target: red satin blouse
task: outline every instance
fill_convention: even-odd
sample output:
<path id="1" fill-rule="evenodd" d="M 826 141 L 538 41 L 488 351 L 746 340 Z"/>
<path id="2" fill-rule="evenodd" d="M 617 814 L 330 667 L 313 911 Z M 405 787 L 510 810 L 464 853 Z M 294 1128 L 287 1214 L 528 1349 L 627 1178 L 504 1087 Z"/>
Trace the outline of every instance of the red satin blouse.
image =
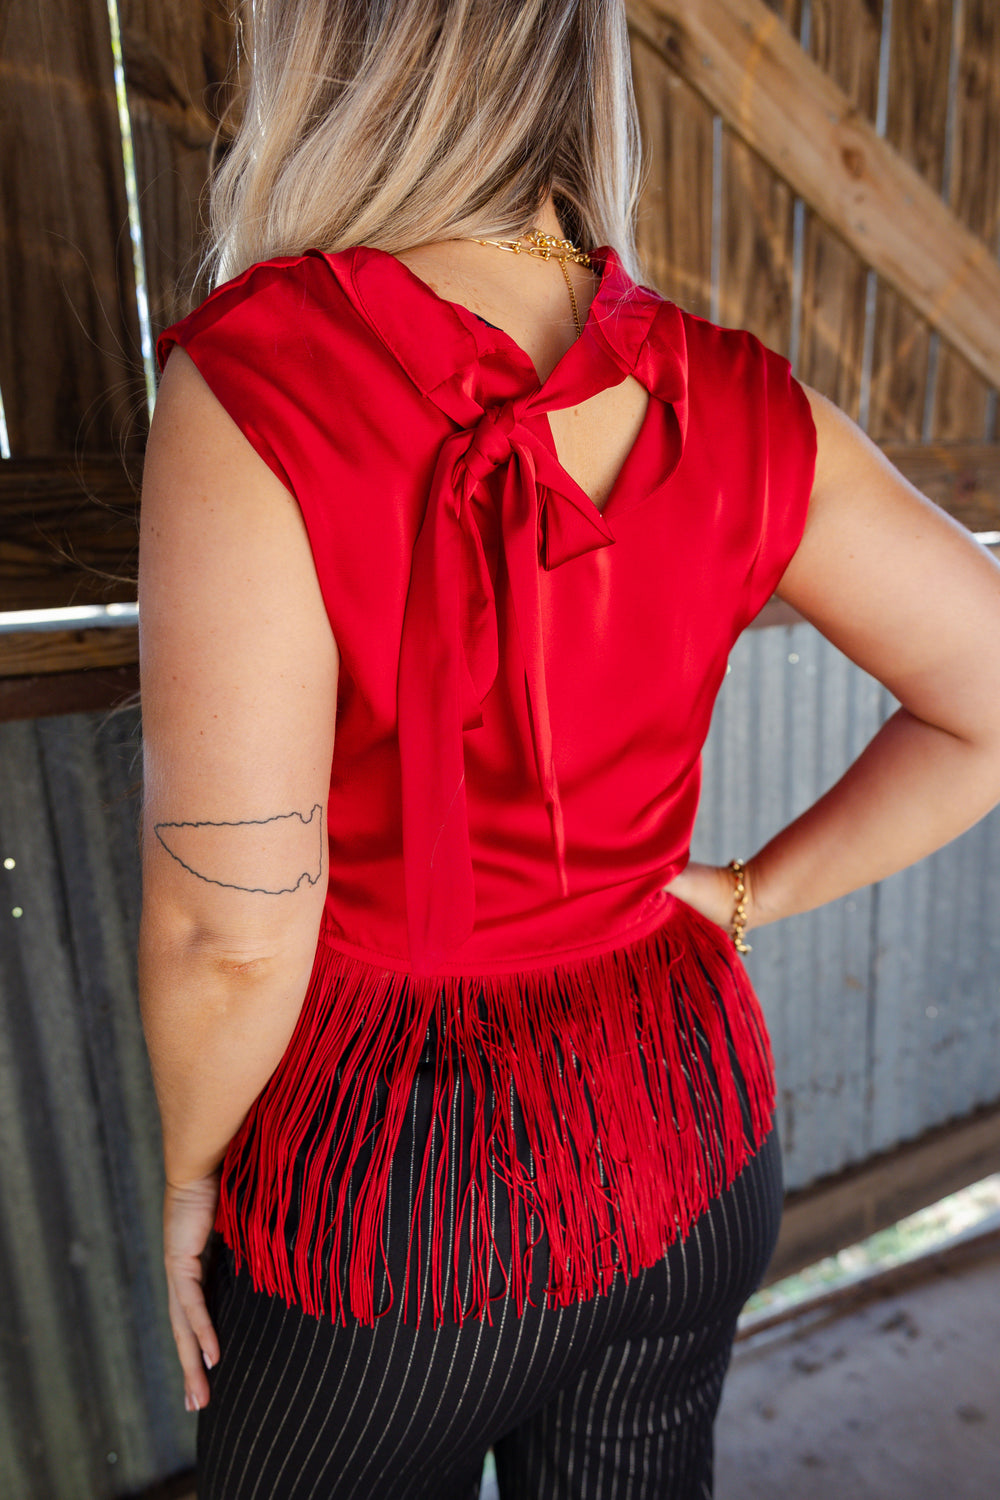
<path id="1" fill-rule="evenodd" d="M 507 971 L 556 956 L 585 955 L 649 931 L 664 918 L 662 888 L 686 863 L 699 792 L 699 756 L 732 643 L 772 593 L 803 532 L 816 442 L 808 405 L 786 362 L 747 333 L 719 330 L 630 281 L 613 249 L 595 252 L 602 276 L 583 331 L 540 388 L 532 363 L 508 335 L 438 295 L 397 258 L 372 247 L 280 258 L 250 267 L 159 338 L 159 362 L 180 342 L 253 446 L 300 502 L 341 661 L 334 764 L 328 815 L 331 844 L 326 926 L 342 948 L 421 973 Z M 581 401 L 630 373 L 651 393 L 642 428 L 601 512 L 558 462 L 545 412 Z"/>
<path id="2" fill-rule="evenodd" d="M 593 252 L 601 279 L 582 332 L 543 384 L 512 337 L 438 294 L 391 253 L 361 247 L 275 258 L 249 267 L 159 337 L 159 365 L 182 344 L 234 421 L 301 506 L 341 664 L 329 809 L 329 882 L 314 989 L 286 1058 L 226 1158 L 230 1182 L 242 1181 L 244 1196 L 223 1192 L 223 1232 L 240 1243 L 261 1283 L 316 1308 L 322 1300 L 303 1268 L 284 1261 L 262 1206 L 252 1240 L 246 1182 L 258 1172 L 261 1131 L 288 1135 L 292 1093 L 332 1016 L 365 995 L 422 997 L 408 1024 L 418 1031 L 447 980 L 470 975 L 523 1019 L 531 1007 L 504 976 L 600 973 L 606 1014 L 631 990 L 609 977 L 609 962 L 681 961 L 690 996 L 710 972 L 731 1032 L 749 1026 L 744 1072 L 755 1070 L 759 1141 L 773 1104 L 768 1046 L 749 982 L 726 934 L 662 890 L 687 861 L 700 786 L 700 754 L 732 644 L 773 592 L 803 533 L 816 453 L 810 407 L 787 362 L 747 333 L 714 327 L 631 280 L 611 247 Z M 577 403 L 632 374 L 651 394 L 641 429 L 601 512 L 558 462 L 546 412 Z M 734 1122 L 721 1176 L 694 1172 L 679 1210 L 676 1184 L 663 1211 L 619 1201 L 649 1233 L 637 1256 L 654 1254 L 739 1164 L 742 1135 Z M 596 1273 L 584 1257 L 561 1287 L 566 1296 L 594 1288 Z M 546 1210 L 566 1201 L 567 1172 L 555 1183 L 534 1182 Z M 647 1128 L 672 1151 L 653 1097 Z M 512 1053 L 501 1060 L 524 1091 L 532 1088 Z M 370 1255 L 353 1285 L 361 1301 Z"/>

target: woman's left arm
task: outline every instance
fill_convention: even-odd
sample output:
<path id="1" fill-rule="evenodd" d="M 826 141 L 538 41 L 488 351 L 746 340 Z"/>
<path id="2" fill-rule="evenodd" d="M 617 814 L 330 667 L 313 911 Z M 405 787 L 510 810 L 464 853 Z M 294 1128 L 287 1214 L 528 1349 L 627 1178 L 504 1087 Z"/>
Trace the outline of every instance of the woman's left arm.
<path id="1" fill-rule="evenodd" d="M 905 868 L 965 831 L 1000 801 L 1000 566 L 961 526 L 917 492 L 845 415 L 819 394 L 808 391 L 818 435 L 817 469 L 804 535 L 776 591 L 858 665 L 886 685 L 901 705 L 838 782 L 751 858 L 747 870 L 749 928 L 816 907 Z M 728 926 L 733 912 L 733 882 L 725 868 L 692 864 L 667 888 L 722 925 Z"/>
<path id="2" fill-rule="evenodd" d="M 219 1347 L 203 1304 L 199 1258 L 214 1217 L 219 1165 L 229 1142 L 280 1060 L 298 1019 L 311 972 L 327 879 L 326 812 L 332 758 L 339 657 L 320 592 L 304 523 L 295 499 L 254 451 L 183 350 L 175 347 L 163 373 L 146 452 L 140 542 L 140 637 L 144 755 L 143 898 L 139 959 L 142 1018 L 161 1115 L 166 1180 L 165 1247 L 172 1322 L 189 1398 L 203 1406 L 209 1397 L 201 1353 L 217 1360 Z"/>

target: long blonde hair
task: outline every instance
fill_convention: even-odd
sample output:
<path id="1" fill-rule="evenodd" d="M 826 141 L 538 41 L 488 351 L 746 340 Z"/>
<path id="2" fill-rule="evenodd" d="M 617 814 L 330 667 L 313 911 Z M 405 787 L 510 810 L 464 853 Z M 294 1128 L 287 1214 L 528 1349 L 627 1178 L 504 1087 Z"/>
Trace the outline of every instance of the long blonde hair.
<path id="1" fill-rule="evenodd" d="M 444 238 L 514 236 L 527 230 L 551 190 L 564 234 L 588 249 L 611 244 L 634 281 L 645 279 L 635 243 L 635 217 L 643 182 L 641 144 L 632 82 L 625 0 L 236 0 L 244 82 L 237 106 L 241 120 L 210 182 L 208 246 L 200 269 L 214 286 L 260 260 L 313 247 L 333 252 L 359 243 L 394 252 Z"/>

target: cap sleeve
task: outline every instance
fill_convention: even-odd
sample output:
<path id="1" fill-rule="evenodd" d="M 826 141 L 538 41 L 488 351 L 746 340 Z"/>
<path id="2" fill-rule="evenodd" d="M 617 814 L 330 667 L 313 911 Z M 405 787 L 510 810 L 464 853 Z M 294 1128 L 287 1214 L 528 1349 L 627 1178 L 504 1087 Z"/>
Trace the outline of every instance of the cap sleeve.
<path id="1" fill-rule="evenodd" d="M 794 378 L 789 361 L 748 335 L 759 370 L 752 390 L 748 392 L 761 443 L 761 463 L 757 471 L 753 511 L 755 542 L 745 597 L 745 623 L 752 619 L 770 598 L 803 537 L 816 466 L 817 436 L 810 404 L 802 385 Z"/>
<path id="2" fill-rule="evenodd" d="M 161 332 L 156 344 L 157 363 L 161 372 L 174 345 L 184 348 L 218 400 L 265 463 L 301 502 L 297 455 L 308 445 L 307 420 L 302 400 L 315 354 L 308 335 L 308 321 L 304 316 L 313 300 L 305 257 L 282 257 L 253 265 L 237 277 L 216 288 L 196 309 Z"/>

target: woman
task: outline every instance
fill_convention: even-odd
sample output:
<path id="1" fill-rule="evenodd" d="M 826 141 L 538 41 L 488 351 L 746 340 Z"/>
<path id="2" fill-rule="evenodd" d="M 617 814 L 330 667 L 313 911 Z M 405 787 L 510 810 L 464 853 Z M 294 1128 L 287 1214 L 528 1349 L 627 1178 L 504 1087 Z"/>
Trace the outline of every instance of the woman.
<path id="1" fill-rule="evenodd" d="M 740 1306 L 762 1278 L 777 1232 L 781 1191 L 770 1047 L 739 953 L 752 928 L 819 905 L 902 868 L 967 829 L 1000 799 L 1000 664 L 982 645 L 1000 631 L 1000 569 L 959 527 L 915 493 L 847 419 L 752 338 L 690 317 L 641 284 L 632 235 L 639 174 L 623 0 L 255 0 L 245 119 L 212 186 L 214 292 L 159 340 L 163 375 L 145 462 L 140 579 L 146 788 L 141 976 L 143 1016 L 163 1122 L 168 1300 L 190 1409 L 197 1409 L 200 1497 L 474 1496 L 490 1445 L 506 1497 L 710 1495 L 713 1423 Z M 775 590 L 897 696 L 901 706 L 839 783 L 748 861 L 717 869 L 688 861 L 703 739 L 733 641 Z"/>

